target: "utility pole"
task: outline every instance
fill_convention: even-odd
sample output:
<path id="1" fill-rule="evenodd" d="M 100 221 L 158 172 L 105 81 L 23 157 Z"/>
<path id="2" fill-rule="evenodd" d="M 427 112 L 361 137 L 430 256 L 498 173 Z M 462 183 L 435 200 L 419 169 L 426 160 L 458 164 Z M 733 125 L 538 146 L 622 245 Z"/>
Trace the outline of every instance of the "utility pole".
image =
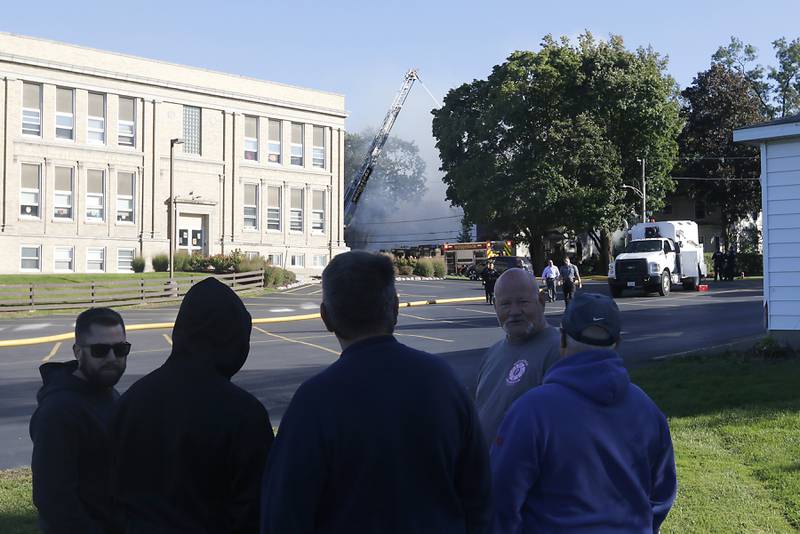
<path id="1" fill-rule="evenodd" d="M 642 185 L 641 189 L 642 205 L 642 222 L 647 222 L 646 197 L 647 194 L 646 189 L 646 158 L 640 158 L 642 159 L 636 158 L 641 164 L 641 173 Z"/>

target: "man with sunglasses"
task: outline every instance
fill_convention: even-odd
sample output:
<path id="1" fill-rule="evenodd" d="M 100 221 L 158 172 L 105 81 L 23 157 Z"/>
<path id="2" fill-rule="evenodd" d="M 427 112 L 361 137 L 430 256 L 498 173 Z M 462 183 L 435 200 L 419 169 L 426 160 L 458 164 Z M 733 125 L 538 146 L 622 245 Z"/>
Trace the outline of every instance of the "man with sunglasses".
<path id="1" fill-rule="evenodd" d="M 38 407 L 30 422 L 30 435 L 34 445 L 32 459 L 33 485 L 33 501 L 38 509 L 40 530 L 45 533 L 70 532 L 99 533 L 114 532 L 114 523 L 108 481 L 111 455 L 108 427 L 112 409 L 120 394 L 113 388 L 124 372 L 129 351 L 123 319 L 117 312 L 108 308 L 92 308 L 80 313 L 75 324 L 74 361 L 46 363 L 39 368 L 44 383 L 37 396 Z"/>

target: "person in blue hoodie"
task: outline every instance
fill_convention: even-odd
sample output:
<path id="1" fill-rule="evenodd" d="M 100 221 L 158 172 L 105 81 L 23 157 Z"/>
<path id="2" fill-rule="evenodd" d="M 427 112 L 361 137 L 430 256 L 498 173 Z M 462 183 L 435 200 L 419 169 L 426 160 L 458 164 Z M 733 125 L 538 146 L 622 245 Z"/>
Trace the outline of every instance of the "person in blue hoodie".
<path id="1" fill-rule="evenodd" d="M 674 502 L 677 486 L 673 448 L 667 421 L 652 400 L 631 382 L 622 360 L 615 351 L 620 338 L 621 322 L 619 309 L 613 300 L 601 294 L 582 293 L 575 297 L 563 316 L 561 332 L 562 359 L 546 372 L 542 386 L 531 390 L 517 400 L 505 417 L 491 451 L 494 514 L 492 531 L 499 534 L 532 533 L 650 533 L 657 532 Z"/>
<path id="2" fill-rule="evenodd" d="M 326 369 L 299 386 L 283 418 L 267 465 L 261 498 L 261 533 L 266 534 L 354 533 L 409 534 L 479 534 L 485 532 L 490 520 L 490 478 L 488 456 L 477 414 L 467 392 L 445 360 L 400 344 L 392 335 L 397 321 L 398 301 L 392 264 L 387 257 L 356 251 L 336 256 L 323 271 L 321 316 L 326 327 L 335 334 L 342 348 L 341 356 Z"/>
<path id="3" fill-rule="evenodd" d="M 111 447 L 109 429 L 113 408 L 119 396 L 114 387 L 126 369 L 126 360 L 130 350 L 122 317 L 110 308 L 91 308 L 78 315 L 75 326 L 74 362 L 48 362 L 39 368 L 44 384 L 37 394 L 38 406 L 30 422 L 30 434 L 33 444 L 31 465 L 33 478 L 33 501 L 38 510 L 40 530 L 45 534 L 68 533 L 103 534 L 117 531 L 117 523 L 110 495 Z"/>

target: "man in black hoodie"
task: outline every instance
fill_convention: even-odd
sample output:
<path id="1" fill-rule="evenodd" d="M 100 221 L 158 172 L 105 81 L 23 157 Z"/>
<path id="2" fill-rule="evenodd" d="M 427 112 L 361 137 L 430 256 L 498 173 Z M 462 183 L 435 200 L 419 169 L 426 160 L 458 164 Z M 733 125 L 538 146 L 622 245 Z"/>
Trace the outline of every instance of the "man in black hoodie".
<path id="1" fill-rule="evenodd" d="M 174 326 L 172 352 L 165 364 L 137 382 L 121 397 L 112 428 L 112 436 L 117 454 L 114 466 L 113 495 L 121 507 L 127 533 L 204 533 L 215 534 L 257 532 L 260 482 L 273 435 L 267 411 L 255 397 L 230 382 L 230 378 L 242 367 L 248 355 L 251 319 L 241 300 L 232 290 L 214 278 L 209 278 L 193 286 L 183 300 Z"/>
<path id="2" fill-rule="evenodd" d="M 73 350 L 76 360 L 65 363 L 46 363 L 39 368 L 44 383 L 37 396 L 39 405 L 30 422 L 30 435 L 33 442 L 32 466 L 33 480 L 33 501 L 39 512 L 39 525 L 43 533 L 75 533 L 98 534 L 114 531 L 113 510 L 109 495 L 110 444 L 108 426 L 112 408 L 119 396 L 114 387 L 124 372 L 129 351 L 123 320 L 117 312 L 107 308 L 92 308 L 81 313 L 76 320 Z"/>
<path id="3" fill-rule="evenodd" d="M 483 532 L 489 522 L 489 487 L 488 457 L 476 411 L 465 389 L 444 360 L 398 343 L 392 335 L 399 312 L 392 265 L 387 257 L 351 251 L 335 257 L 323 272 L 322 318 L 327 328 L 334 332 L 343 350 L 338 360 L 299 387 L 284 417 L 266 470 L 262 500 L 262 533 L 277 534 L 341 533 L 422 534 L 475 534 Z"/>

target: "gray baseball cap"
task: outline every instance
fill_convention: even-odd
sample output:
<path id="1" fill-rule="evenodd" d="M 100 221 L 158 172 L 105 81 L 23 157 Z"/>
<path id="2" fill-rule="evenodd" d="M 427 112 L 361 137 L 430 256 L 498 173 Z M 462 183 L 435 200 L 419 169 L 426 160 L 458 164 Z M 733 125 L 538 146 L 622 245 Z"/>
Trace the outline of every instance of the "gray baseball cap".
<path id="1" fill-rule="evenodd" d="M 619 340 L 621 332 L 621 317 L 619 308 L 613 299 L 602 294 L 581 292 L 572 299 L 562 318 L 562 328 L 569 336 L 577 341 L 590 345 L 607 346 L 612 345 Z M 605 330 L 608 335 L 607 339 L 596 339 L 583 337 L 583 332 L 590 326 L 597 326 Z"/>

